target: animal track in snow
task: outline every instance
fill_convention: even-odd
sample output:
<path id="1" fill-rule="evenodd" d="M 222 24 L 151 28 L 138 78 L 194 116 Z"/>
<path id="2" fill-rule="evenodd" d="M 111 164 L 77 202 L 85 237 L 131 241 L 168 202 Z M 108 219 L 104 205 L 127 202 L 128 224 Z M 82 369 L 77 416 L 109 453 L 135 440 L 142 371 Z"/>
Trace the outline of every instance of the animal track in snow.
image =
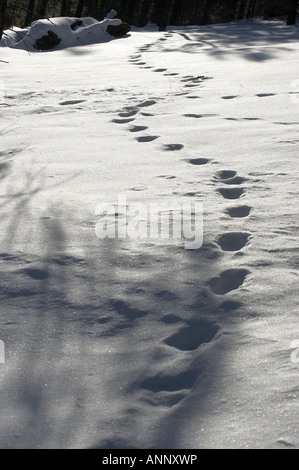
<path id="1" fill-rule="evenodd" d="M 135 118 L 132 119 L 128 118 L 129 119 L 123 118 L 125 119 L 114 119 L 112 122 L 119 124 L 125 124 L 131 122 L 135 120 Z"/>
<path id="2" fill-rule="evenodd" d="M 25 268 L 25 269 L 21 271 L 33 279 L 38 280 L 44 280 L 48 278 L 49 277 L 49 273 L 48 271 L 44 269 L 34 268 Z"/>
<path id="3" fill-rule="evenodd" d="M 260 94 L 256 94 L 256 96 L 262 98 L 262 97 L 266 97 L 275 96 L 275 93 L 258 93 Z"/>
<path id="4" fill-rule="evenodd" d="M 236 176 L 232 178 L 228 178 L 222 183 L 229 185 L 237 185 L 241 184 L 246 181 L 246 178 L 240 176 Z"/>
<path id="5" fill-rule="evenodd" d="M 143 316 L 147 315 L 147 312 L 134 308 L 133 308 L 126 302 L 122 300 L 115 299 L 111 299 L 113 300 L 110 300 L 109 305 L 115 311 L 122 316 L 126 317 L 130 320 L 134 320 Z"/>
<path id="6" fill-rule="evenodd" d="M 211 160 L 207 158 L 196 158 L 194 159 L 189 159 L 187 160 L 190 164 L 195 165 L 204 165 L 210 162 Z"/>
<path id="7" fill-rule="evenodd" d="M 236 218 L 242 218 L 247 217 L 250 213 L 252 208 L 251 207 L 246 205 L 241 205 L 243 206 L 238 206 L 227 208 L 226 211 L 231 217 Z"/>
<path id="8" fill-rule="evenodd" d="M 133 126 L 128 130 L 131 132 L 140 132 L 145 130 L 149 128 L 146 126 Z"/>
<path id="9" fill-rule="evenodd" d="M 176 348 L 183 351 L 189 351 L 197 349 L 201 345 L 210 342 L 215 337 L 219 330 L 218 326 L 210 322 L 202 320 L 202 321 L 195 322 L 191 323 L 187 326 L 182 328 L 176 333 L 167 338 L 163 341 L 168 345 Z"/>
<path id="10" fill-rule="evenodd" d="M 182 144 L 167 144 L 163 145 L 163 150 L 168 151 L 178 151 L 184 148 L 184 145 Z"/>
<path id="11" fill-rule="evenodd" d="M 237 98 L 239 96 L 237 95 L 229 95 L 227 96 L 222 96 L 222 99 L 228 100 Z"/>
<path id="12" fill-rule="evenodd" d="M 58 103 L 63 106 L 69 105 L 73 105 L 81 103 L 87 101 L 85 100 L 67 100 L 69 101 L 65 101 Z"/>
<path id="13" fill-rule="evenodd" d="M 157 103 L 156 102 L 155 100 L 148 100 L 143 102 L 142 102 L 137 105 L 137 107 L 148 107 L 153 105 Z"/>
<path id="14" fill-rule="evenodd" d="M 250 234 L 245 232 L 230 232 L 222 235 L 218 237 L 217 242 L 223 251 L 238 251 L 244 247 L 248 242 L 249 236 L 250 238 Z"/>
<path id="15" fill-rule="evenodd" d="M 133 116 L 137 114 L 138 112 L 138 110 L 134 110 L 130 111 L 120 112 L 118 115 L 123 118 L 128 118 Z"/>
<path id="16" fill-rule="evenodd" d="M 158 73 L 163 72 L 167 71 L 168 70 L 164 68 L 160 68 L 158 69 L 154 69 L 153 72 L 160 72 Z"/>
<path id="17" fill-rule="evenodd" d="M 160 175 L 158 176 L 157 177 L 157 178 L 170 179 L 176 179 L 176 176 L 172 175 Z"/>
<path id="18" fill-rule="evenodd" d="M 246 178 L 240 176 L 236 176 L 237 172 L 233 170 L 221 170 L 223 171 L 219 171 L 216 175 L 217 178 L 223 180 L 223 183 L 229 185 L 237 185 L 241 184 L 246 181 Z"/>
<path id="19" fill-rule="evenodd" d="M 233 170 L 222 170 L 217 173 L 218 178 L 223 179 L 229 179 L 235 176 L 236 176 L 237 172 Z"/>
<path id="20" fill-rule="evenodd" d="M 229 300 L 227 300 L 223 302 L 219 305 L 219 309 L 220 308 L 226 312 L 235 310 L 241 307 L 242 305 L 243 304 L 237 301 Z"/>
<path id="21" fill-rule="evenodd" d="M 186 114 L 183 116 L 187 117 L 199 119 L 200 118 L 206 118 L 218 116 L 218 114 L 214 114 L 211 113 L 207 114 Z"/>
<path id="22" fill-rule="evenodd" d="M 140 386 L 153 392 L 156 393 L 163 391 L 173 392 L 181 390 L 190 390 L 193 386 L 198 377 L 199 373 L 196 369 L 191 368 L 190 370 L 184 371 L 175 375 L 167 375 L 160 373 L 152 377 L 146 379 L 140 383 Z"/>
<path id="23" fill-rule="evenodd" d="M 218 191 L 225 199 L 239 199 L 245 191 L 243 188 L 219 188 Z"/>
<path id="24" fill-rule="evenodd" d="M 159 138 L 159 136 L 141 136 L 136 138 L 136 140 L 139 142 L 150 142 L 155 140 Z"/>
<path id="25" fill-rule="evenodd" d="M 213 293 L 219 295 L 223 295 L 233 290 L 235 290 L 242 286 L 246 278 L 251 272 L 245 269 L 229 269 L 222 272 L 219 277 L 211 278 L 208 284 Z"/>

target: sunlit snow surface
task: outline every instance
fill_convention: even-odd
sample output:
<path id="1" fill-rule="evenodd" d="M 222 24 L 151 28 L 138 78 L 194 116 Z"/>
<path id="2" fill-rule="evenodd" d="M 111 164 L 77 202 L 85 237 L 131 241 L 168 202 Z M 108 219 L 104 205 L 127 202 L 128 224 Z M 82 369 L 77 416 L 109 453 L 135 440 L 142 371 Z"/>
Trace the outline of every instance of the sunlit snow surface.
<path id="1" fill-rule="evenodd" d="M 1 84 L 0 111 L 0 237 L 0 337 L 5 347 L 5 364 L 0 363 L 1 405 L 0 448 L 186 448 L 299 448 L 298 405 L 299 393 L 298 332 L 298 159 L 299 87 L 298 82 L 299 36 L 297 27 L 287 27 L 281 22 L 250 21 L 202 27 L 170 28 L 165 32 L 134 30 L 127 38 L 44 53 L 1 47 L 0 53 Z M 123 222 L 127 210 L 134 204 L 164 203 L 161 218 L 166 218 L 165 207 L 176 208 L 199 201 L 204 203 L 204 244 L 199 250 L 184 250 L 184 239 L 98 239 L 96 233 L 99 204 L 114 205 L 125 200 L 114 216 Z M 107 221 L 113 223 L 113 213 L 110 209 Z"/>

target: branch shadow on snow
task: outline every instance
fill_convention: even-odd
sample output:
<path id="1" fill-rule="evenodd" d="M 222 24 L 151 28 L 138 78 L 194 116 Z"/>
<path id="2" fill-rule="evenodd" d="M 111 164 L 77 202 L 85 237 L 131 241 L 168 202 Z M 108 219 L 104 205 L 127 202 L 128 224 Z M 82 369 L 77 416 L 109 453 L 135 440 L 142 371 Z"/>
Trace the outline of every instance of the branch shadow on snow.
<path id="1" fill-rule="evenodd" d="M 95 221 L 70 212 L 65 206 L 49 206 L 36 212 L 34 202 L 36 191 L 42 191 L 38 178 L 28 174 L 24 191 L 9 200 L 11 216 L 2 240 L 0 296 L 2 305 L 0 336 L 6 347 L 6 363 L 2 365 L 3 392 L 1 397 L 3 414 L 0 426 L 2 448 L 83 448 L 116 449 L 149 447 L 153 444 L 174 448 L 180 445 L 182 431 L 193 410 L 187 410 L 191 399 L 197 402 L 197 417 L 204 413 L 211 385 L 217 385 L 217 374 L 225 357 L 218 359 L 216 371 L 208 366 L 214 359 L 214 347 L 221 332 L 217 321 L 221 318 L 218 301 L 209 290 L 206 281 L 222 257 L 213 243 L 207 243 L 196 253 L 184 250 L 181 246 L 129 240 L 97 240 L 94 231 Z M 174 425 L 176 416 L 180 416 L 180 428 Z"/>
<path id="2" fill-rule="evenodd" d="M 265 61 L 277 58 L 277 48 L 281 51 L 288 51 L 292 50 L 292 43 L 298 42 L 299 36 L 299 32 L 297 28 L 292 28 L 279 22 L 275 23 L 248 21 L 240 22 L 233 24 L 225 24 L 205 26 L 200 26 L 200 33 L 197 26 L 196 30 L 191 27 L 186 29 L 186 33 L 177 33 L 184 36 L 187 42 L 175 51 L 179 52 L 195 54 L 202 52 L 210 55 L 220 60 L 229 59 L 231 55 L 239 55 L 244 59 L 251 61 Z M 165 52 L 172 52 L 166 47 L 162 49 Z"/>

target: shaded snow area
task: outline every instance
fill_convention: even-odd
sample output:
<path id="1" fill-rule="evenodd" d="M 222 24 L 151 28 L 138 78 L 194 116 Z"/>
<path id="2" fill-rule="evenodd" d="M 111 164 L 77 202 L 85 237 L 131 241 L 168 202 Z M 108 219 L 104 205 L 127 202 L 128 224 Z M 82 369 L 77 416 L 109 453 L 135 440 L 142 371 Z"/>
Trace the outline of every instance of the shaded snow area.
<path id="1" fill-rule="evenodd" d="M 1 403 L 0 448 L 200 449 L 209 448 L 298 448 L 299 353 L 298 304 L 298 213 L 299 35 L 297 27 L 287 27 L 281 22 L 243 21 L 231 24 L 170 29 L 166 32 L 134 30 L 127 38 L 44 53 L 1 47 L 1 78 L 0 183 L 1 213 L 0 286 L 1 308 L 0 337 L 6 353 L 0 365 Z M 98 231 L 102 216 L 98 207 L 109 204 L 106 216 L 107 228 L 117 220 L 128 223 L 126 212 L 131 207 L 148 207 L 154 203 L 165 204 L 160 216 L 167 218 L 167 209 L 203 203 L 203 245 L 197 249 L 185 249 L 184 239 L 124 236 L 117 238 L 101 238 Z"/>

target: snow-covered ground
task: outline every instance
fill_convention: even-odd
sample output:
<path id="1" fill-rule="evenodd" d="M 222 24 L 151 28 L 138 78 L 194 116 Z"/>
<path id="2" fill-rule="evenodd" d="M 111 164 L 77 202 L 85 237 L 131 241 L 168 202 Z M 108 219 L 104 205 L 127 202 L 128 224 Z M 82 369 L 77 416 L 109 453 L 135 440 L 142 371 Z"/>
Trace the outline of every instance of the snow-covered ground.
<path id="1" fill-rule="evenodd" d="M 1 307 L 0 337 L 5 347 L 5 363 L 0 364 L 1 401 L 0 448 L 99 448 L 106 449 L 147 448 L 195 449 L 210 448 L 299 448 L 298 417 L 299 382 L 298 345 L 298 218 L 299 30 L 279 22 L 250 21 L 202 27 L 170 28 L 165 32 L 135 30 L 126 38 L 45 53 L 30 53 L 20 49 L 1 47 L 1 86 L 0 176 L 1 220 L 0 285 Z M 96 236 L 99 203 L 116 204 L 120 196 L 130 206 L 141 202 L 145 207 L 158 202 L 170 207 L 198 201 L 204 204 L 204 243 L 199 250 L 186 250 L 182 239 L 101 239 Z"/>

